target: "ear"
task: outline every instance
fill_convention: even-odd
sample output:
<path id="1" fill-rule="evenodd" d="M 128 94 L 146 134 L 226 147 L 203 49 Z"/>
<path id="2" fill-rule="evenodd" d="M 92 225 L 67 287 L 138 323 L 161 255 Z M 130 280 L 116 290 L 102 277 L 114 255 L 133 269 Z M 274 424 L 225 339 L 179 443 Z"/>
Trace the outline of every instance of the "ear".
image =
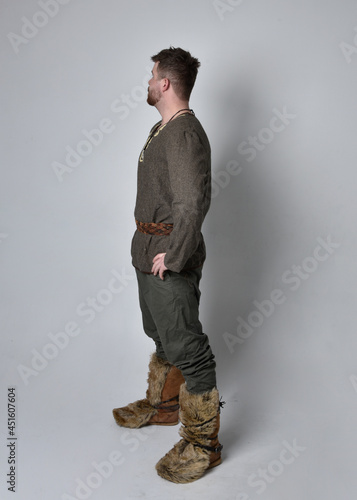
<path id="1" fill-rule="evenodd" d="M 162 90 L 163 92 L 167 91 L 170 87 L 170 80 L 167 78 L 163 78 L 162 81 Z"/>

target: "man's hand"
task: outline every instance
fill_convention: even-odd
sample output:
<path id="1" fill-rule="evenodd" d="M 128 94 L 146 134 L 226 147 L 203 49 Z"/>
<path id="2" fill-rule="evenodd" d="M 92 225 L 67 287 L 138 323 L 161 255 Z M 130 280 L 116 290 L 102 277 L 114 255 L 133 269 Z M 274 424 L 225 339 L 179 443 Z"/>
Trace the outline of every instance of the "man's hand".
<path id="1" fill-rule="evenodd" d="M 153 260 L 153 264 L 151 272 L 156 276 L 158 274 L 161 279 L 164 280 L 164 271 L 169 269 L 164 265 L 164 260 L 166 253 L 160 253 L 155 256 Z"/>

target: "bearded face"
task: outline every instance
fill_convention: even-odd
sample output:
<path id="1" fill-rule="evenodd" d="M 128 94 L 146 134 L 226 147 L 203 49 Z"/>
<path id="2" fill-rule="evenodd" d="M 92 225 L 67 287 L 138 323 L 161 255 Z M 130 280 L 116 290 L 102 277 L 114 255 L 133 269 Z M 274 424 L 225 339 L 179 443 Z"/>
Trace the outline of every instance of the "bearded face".
<path id="1" fill-rule="evenodd" d="M 156 89 L 148 87 L 148 91 L 147 102 L 150 106 L 154 106 L 158 103 L 161 98 L 161 91 L 158 89 Z"/>
<path id="2" fill-rule="evenodd" d="M 147 103 L 152 106 L 154 106 L 159 102 L 162 97 L 162 92 L 160 88 L 160 84 L 161 78 L 158 73 L 158 62 L 155 62 L 155 64 L 152 71 L 152 77 L 148 82 L 148 90 Z"/>

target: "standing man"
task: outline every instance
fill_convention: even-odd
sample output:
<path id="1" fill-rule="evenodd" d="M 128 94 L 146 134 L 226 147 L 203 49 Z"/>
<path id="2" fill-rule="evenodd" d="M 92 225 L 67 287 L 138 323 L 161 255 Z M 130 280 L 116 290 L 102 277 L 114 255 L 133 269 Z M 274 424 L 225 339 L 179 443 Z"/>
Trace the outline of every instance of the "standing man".
<path id="1" fill-rule="evenodd" d="M 205 255 L 205 246 L 201 230 L 202 223 L 209 208 L 211 195 L 211 170 L 210 145 L 204 130 L 188 103 L 200 64 L 198 60 L 182 49 L 170 47 L 153 56 L 154 65 L 149 83 L 147 103 L 158 110 L 162 118 L 152 129 L 139 157 L 137 194 L 135 216 L 137 229 L 132 240 L 132 263 L 136 269 L 144 332 L 155 341 L 156 351 L 150 359 L 146 398 L 113 410 L 115 420 L 120 426 L 136 428 L 146 425 L 175 425 L 180 420 L 183 425 L 179 432 L 182 439 L 156 464 L 159 476 L 177 483 L 187 483 L 200 478 L 206 470 L 221 463 L 221 446 L 218 440 L 220 402 L 216 382 L 215 363 L 207 335 L 203 333 L 198 313 L 200 296 L 199 286 Z"/>

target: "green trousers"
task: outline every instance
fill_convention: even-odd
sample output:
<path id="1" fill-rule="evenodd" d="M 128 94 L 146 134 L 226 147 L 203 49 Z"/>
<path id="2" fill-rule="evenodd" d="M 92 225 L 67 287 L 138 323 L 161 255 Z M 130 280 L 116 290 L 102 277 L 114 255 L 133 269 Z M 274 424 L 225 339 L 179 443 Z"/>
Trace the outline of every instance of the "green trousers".
<path id="1" fill-rule="evenodd" d="M 139 296 L 144 332 L 155 341 L 157 356 L 168 361 L 181 370 L 185 379 L 188 391 L 195 393 L 200 393 L 212 390 L 216 385 L 216 365 L 207 335 L 202 332 L 202 326 L 199 320 L 199 307 L 200 295 L 199 284 L 202 272 L 202 268 L 179 272 L 165 271 L 164 280 L 159 277 L 136 270 L 138 282 Z"/>

